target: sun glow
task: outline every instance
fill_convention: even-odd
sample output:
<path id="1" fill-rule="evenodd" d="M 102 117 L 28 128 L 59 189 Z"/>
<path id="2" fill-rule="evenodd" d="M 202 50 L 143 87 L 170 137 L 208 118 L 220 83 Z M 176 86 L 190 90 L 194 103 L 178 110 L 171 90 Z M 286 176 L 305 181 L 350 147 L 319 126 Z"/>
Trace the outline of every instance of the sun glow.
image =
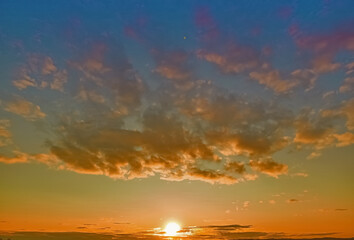
<path id="1" fill-rule="evenodd" d="M 178 223 L 173 222 L 171 222 L 167 224 L 164 230 L 165 234 L 165 236 L 176 236 L 181 229 L 181 228 Z"/>

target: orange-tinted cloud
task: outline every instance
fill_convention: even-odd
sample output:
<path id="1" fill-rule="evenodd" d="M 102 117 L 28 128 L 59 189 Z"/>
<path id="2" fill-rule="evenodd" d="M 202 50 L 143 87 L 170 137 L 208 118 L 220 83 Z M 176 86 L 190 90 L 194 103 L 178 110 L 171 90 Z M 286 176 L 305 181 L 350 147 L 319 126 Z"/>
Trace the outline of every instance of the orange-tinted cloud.
<path id="1" fill-rule="evenodd" d="M 27 154 L 21 153 L 17 153 L 15 156 L 11 157 L 0 155 L 0 162 L 10 164 L 17 163 L 21 163 L 28 162 L 28 158 Z"/>
<path id="2" fill-rule="evenodd" d="M 296 133 L 295 131 L 294 143 L 299 145 L 297 147 L 308 146 L 313 146 L 316 151 L 312 152 L 308 157 L 309 159 L 321 156 L 320 150 L 329 147 L 337 146 L 338 147 L 342 147 L 354 144 L 353 133 L 350 131 L 353 130 L 352 124 L 353 116 L 352 117 L 353 100 L 348 100 L 350 101 L 343 102 L 341 106 L 333 109 L 323 110 L 317 112 L 308 108 L 301 111 L 294 122 Z M 347 129 L 342 129 L 337 127 L 336 122 L 345 120 Z"/>
<path id="3" fill-rule="evenodd" d="M 299 115 L 295 121 L 296 133 L 294 141 L 295 143 L 312 144 L 316 144 L 319 146 L 323 146 L 328 144 L 328 142 L 333 140 L 328 138 L 334 130 L 331 122 L 332 118 L 318 117 L 314 116 L 310 109 L 304 109 Z"/>
<path id="4" fill-rule="evenodd" d="M 354 92 L 354 77 L 349 77 L 345 78 L 343 83 L 341 87 L 340 85 L 339 91 L 342 93 L 349 92 Z"/>
<path id="5" fill-rule="evenodd" d="M 328 118 L 344 118 L 346 121 L 346 125 L 347 129 L 351 131 L 354 130 L 354 98 L 349 99 L 349 100 L 342 102 L 341 106 L 339 108 L 333 109 L 323 110 L 321 114 L 322 114 L 323 117 Z"/>
<path id="6" fill-rule="evenodd" d="M 348 63 L 345 67 L 346 67 L 346 74 L 349 75 L 353 73 L 354 73 L 354 62 L 350 62 L 352 63 Z"/>
<path id="7" fill-rule="evenodd" d="M 21 66 L 18 70 L 16 79 L 12 81 L 13 85 L 20 90 L 26 89 L 28 87 L 46 88 L 48 87 L 53 90 L 64 91 L 64 86 L 67 81 L 67 70 L 60 70 L 55 66 L 54 62 L 51 57 L 46 56 L 39 54 L 30 54 L 27 58 L 26 63 Z"/>
<path id="8" fill-rule="evenodd" d="M 8 145 L 13 141 L 11 139 L 12 135 L 8 128 L 10 127 L 10 121 L 6 119 L 0 119 L 0 147 Z"/>
<path id="9" fill-rule="evenodd" d="M 214 161 L 215 156 L 209 147 L 204 144 L 198 136 L 194 136 L 190 131 L 184 130 L 180 122 L 170 117 L 157 112 L 145 115 L 143 121 L 144 127 L 144 131 L 139 131 L 118 129 L 114 130 L 113 125 L 103 126 L 98 129 L 89 123 L 85 124 L 75 123 L 67 124 L 63 125 L 61 130 L 62 140 L 57 144 L 53 144 L 51 148 L 52 153 L 65 163 L 66 168 L 76 171 L 97 174 L 103 174 L 119 178 L 128 178 L 145 177 L 159 173 L 166 179 L 179 177 L 183 179 L 186 176 L 208 180 L 209 179 L 217 181 L 222 177 L 214 174 L 209 175 L 205 172 L 195 171 L 186 171 L 187 166 L 192 166 L 197 159 L 204 159 L 207 161 Z M 181 171 L 182 175 L 178 175 Z M 83 139 L 83 134 L 86 135 Z"/>
<path id="10" fill-rule="evenodd" d="M 78 98 L 84 101 L 91 101 L 97 103 L 103 103 L 106 101 L 104 96 L 98 92 L 94 89 L 87 89 L 83 86 L 81 86 L 78 92 L 77 97 Z"/>
<path id="11" fill-rule="evenodd" d="M 319 73 L 323 73 L 332 72 L 339 69 L 341 67 L 340 63 L 334 63 L 332 62 L 333 56 L 330 54 L 325 54 L 315 57 L 312 61 L 312 67 L 315 72 Z"/>
<path id="12" fill-rule="evenodd" d="M 46 114 L 42 112 L 39 106 L 21 97 L 14 97 L 12 100 L 8 101 L 2 103 L 4 110 L 8 111 L 21 116 L 29 120 L 35 120 L 40 119 L 46 117 Z"/>
<path id="13" fill-rule="evenodd" d="M 256 80 L 259 84 L 263 85 L 277 93 L 287 93 L 296 87 L 301 86 L 307 90 L 309 90 L 314 87 L 315 83 L 317 79 L 317 74 L 313 70 L 309 69 L 299 69 L 295 70 L 288 74 L 284 77 L 278 70 L 271 69 L 268 65 L 264 65 L 262 68 L 252 72 L 249 74 L 252 79 Z"/>
<path id="14" fill-rule="evenodd" d="M 121 51 L 120 47 L 111 42 L 110 39 L 103 38 L 102 40 L 89 42 L 87 48 L 89 49 L 88 53 L 78 55 L 77 59 L 70 61 L 69 64 L 72 68 L 72 71 L 77 71 L 81 80 L 78 84 L 78 90 L 77 97 L 83 100 L 90 100 L 94 102 L 102 103 L 106 100 L 110 102 L 117 113 L 124 115 L 141 104 L 141 99 L 146 86 L 136 71 L 132 67 L 128 60 Z M 105 97 L 102 96 L 104 92 Z"/>
<path id="15" fill-rule="evenodd" d="M 251 47 L 240 46 L 233 44 L 229 45 L 231 46 L 225 47 L 225 51 L 219 52 L 202 49 L 197 51 L 197 57 L 211 63 L 215 64 L 219 68 L 221 72 L 229 74 L 234 74 L 244 72 L 252 69 L 260 65 L 260 61 L 259 57 L 255 51 Z"/>
<path id="16" fill-rule="evenodd" d="M 288 170 L 288 166 L 284 164 L 278 163 L 274 161 L 271 159 L 266 159 L 262 160 L 251 160 L 250 162 L 250 166 L 254 169 L 258 171 L 273 177 L 278 178 L 279 175 L 287 174 Z"/>
<path id="17" fill-rule="evenodd" d="M 238 179 L 234 177 L 217 171 L 211 170 L 202 170 L 197 168 L 193 168 L 188 171 L 188 175 L 186 179 L 196 180 L 200 180 L 212 183 L 227 184 L 227 185 L 237 183 Z"/>
<path id="18" fill-rule="evenodd" d="M 59 163 L 57 158 L 54 155 L 41 153 L 42 154 L 30 154 L 18 151 L 14 151 L 9 155 L 11 156 L 5 155 L 0 155 L 0 162 L 8 164 L 23 163 L 35 162 L 39 162 L 47 165 L 51 165 L 51 166 Z"/>
<path id="19" fill-rule="evenodd" d="M 351 28 L 346 28 L 345 23 L 343 26 L 327 34 L 323 34 L 303 35 L 295 40 L 298 46 L 302 49 L 308 50 L 313 53 L 313 58 L 311 62 L 312 68 L 315 72 L 320 73 L 332 72 L 340 68 L 342 64 L 334 62 L 334 58 L 341 50 L 354 51 L 354 33 Z M 351 24 L 348 25 L 351 26 Z"/>
<path id="20" fill-rule="evenodd" d="M 337 140 L 338 141 L 336 145 L 340 147 L 348 146 L 349 145 L 354 144 L 354 133 L 348 132 L 341 134 L 335 134 L 333 135 Z"/>
<path id="21" fill-rule="evenodd" d="M 190 57 L 188 53 L 183 51 L 179 51 L 163 52 L 153 51 L 156 63 L 156 67 L 154 71 L 163 77 L 170 80 L 173 85 L 177 88 L 182 89 L 190 89 L 194 84 L 194 78 L 192 68 L 190 61 Z"/>
<path id="22" fill-rule="evenodd" d="M 297 81 L 285 80 L 281 79 L 280 74 L 278 71 L 274 70 L 273 71 L 267 72 L 252 72 L 250 73 L 250 77 L 256 80 L 261 84 L 273 90 L 278 93 L 283 93 L 287 92 L 298 84 L 298 82 Z"/>
<path id="23" fill-rule="evenodd" d="M 231 172 L 231 173 L 235 173 L 242 174 L 246 172 L 246 169 L 244 163 L 240 162 L 236 162 L 236 161 L 234 162 L 228 162 L 225 167 L 225 170 Z"/>

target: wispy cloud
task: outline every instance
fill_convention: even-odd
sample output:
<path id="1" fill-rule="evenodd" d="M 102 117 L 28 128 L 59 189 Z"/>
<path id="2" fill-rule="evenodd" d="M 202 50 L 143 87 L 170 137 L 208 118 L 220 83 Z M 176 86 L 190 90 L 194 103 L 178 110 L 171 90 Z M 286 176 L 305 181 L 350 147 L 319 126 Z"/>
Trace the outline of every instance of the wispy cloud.
<path id="1" fill-rule="evenodd" d="M 21 116 L 29 120 L 35 120 L 45 118 L 46 114 L 42 112 L 40 107 L 37 105 L 21 97 L 17 96 L 15 96 L 15 97 L 8 101 L 3 101 L 1 105 L 2 105 L 4 110 Z"/>
<path id="2" fill-rule="evenodd" d="M 10 120 L 4 119 L 0 119 L 0 147 L 8 145 L 12 143 L 12 135 L 10 131 L 9 130 L 10 124 Z"/>

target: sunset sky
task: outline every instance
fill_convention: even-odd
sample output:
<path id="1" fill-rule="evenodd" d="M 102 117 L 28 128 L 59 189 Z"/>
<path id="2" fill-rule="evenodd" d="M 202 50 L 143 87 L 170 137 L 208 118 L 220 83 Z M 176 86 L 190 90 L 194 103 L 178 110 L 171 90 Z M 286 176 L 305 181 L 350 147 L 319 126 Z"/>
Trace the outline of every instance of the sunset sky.
<path id="1" fill-rule="evenodd" d="M 16 240 L 99 239 L 142 240 L 179 238 L 192 239 L 286 238 L 354 237 L 354 0 L 286 1 L 261 0 L 215 1 L 187 0 L 48 1 L 42 0 L 0 0 L 0 237 Z M 164 228 L 171 221 L 182 227 L 176 236 L 166 236 Z"/>

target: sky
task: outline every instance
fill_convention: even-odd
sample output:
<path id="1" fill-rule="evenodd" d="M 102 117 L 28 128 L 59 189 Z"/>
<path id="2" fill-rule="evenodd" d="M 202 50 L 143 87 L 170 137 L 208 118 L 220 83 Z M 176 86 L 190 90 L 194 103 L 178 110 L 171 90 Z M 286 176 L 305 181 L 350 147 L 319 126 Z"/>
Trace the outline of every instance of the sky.
<path id="1" fill-rule="evenodd" d="M 354 1 L 347 0 L 251 1 L 151 0 L 87 1 L 0 0 L 0 237 L 22 240 L 67 239 L 176 239 L 315 238 L 354 238 L 354 13 Z M 177 222 L 182 228 L 175 236 L 167 236 L 164 228 L 168 222 Z"/>

